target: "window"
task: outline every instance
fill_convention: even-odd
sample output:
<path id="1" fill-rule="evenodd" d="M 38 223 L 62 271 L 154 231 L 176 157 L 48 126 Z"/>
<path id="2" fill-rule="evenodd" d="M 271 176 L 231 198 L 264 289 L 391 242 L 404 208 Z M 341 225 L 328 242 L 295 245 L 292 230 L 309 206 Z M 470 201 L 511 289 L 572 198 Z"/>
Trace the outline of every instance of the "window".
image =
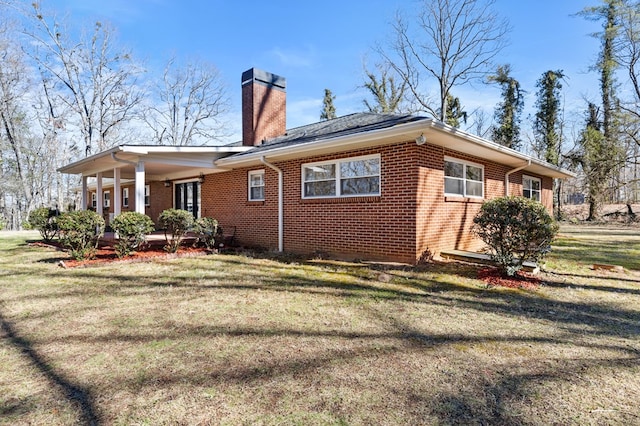
<path id="1" fill-rule="evenodd" d="M 248 182 L 249 180 L 248 189 L 248 197 L 249 201 L 264 201 L 265 197 L 264 192 L 264 170 L 259 170 L 255 171 L 250 171 L 248 175 Z"/>
<path id="2" fill-rule="evenodd" d="M 144 200 L 145 206 L 149 206 L 150 204 L 150 185 L 145 185 Z"/>
<path id="3" fill-rule="evenodd" d="M 109 208 L 110 206 L 110 193 L 109 191 L 105 191 L 103 194 L 103 205 L 105 208 Z"/>
<path id="4" fill-rule="evenodd" d="M 541 179 L 524 175 L 523 176 L 523 196 L 537 201 L 541 201 Z"/>
<path id="5" fill-rule="evenodd" d="M 91 205 L 93 209 L 97 208 L 97 194 L 95 193 L 91 193 Z"/>
<path id="6" fill-rule="evenodd" d="M 123 188 L 122 191 L 122 206 L 124 207 L 128 207 L 129 203 L 129 188 Z"/>
<path id="7" fill-rule="evenodd" d="M 380 155 L 360 157 L 329 162 L 302 164 L 302 198 L 340 197 L 380 195 Z"/>
<path id="8" fill-rule="evenodd" d="M 450 158 L 445 158 L 444 167 L 444 189 L 445 195 L 455 195 L 467 197 L 483 198 L 484 188 L 483 166 Z"/>

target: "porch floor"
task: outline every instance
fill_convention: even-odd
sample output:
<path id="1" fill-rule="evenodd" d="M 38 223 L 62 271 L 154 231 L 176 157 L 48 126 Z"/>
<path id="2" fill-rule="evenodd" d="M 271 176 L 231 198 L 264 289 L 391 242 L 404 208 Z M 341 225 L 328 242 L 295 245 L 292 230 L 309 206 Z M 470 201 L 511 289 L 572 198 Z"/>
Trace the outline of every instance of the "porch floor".
<path id="1" fill-rule="evenodd" d="M 440 256 L 444 258 L 474 263 L 488 264 L 493 265 L 493 262 L 488 254 L 467 251 L 459 250 L 444 250 L 440 252 Z M 525 261 L 523 265 L 523 270 L 529 273 L 536 274 L 540 272 L 540 269 L 536 262 Z"/>

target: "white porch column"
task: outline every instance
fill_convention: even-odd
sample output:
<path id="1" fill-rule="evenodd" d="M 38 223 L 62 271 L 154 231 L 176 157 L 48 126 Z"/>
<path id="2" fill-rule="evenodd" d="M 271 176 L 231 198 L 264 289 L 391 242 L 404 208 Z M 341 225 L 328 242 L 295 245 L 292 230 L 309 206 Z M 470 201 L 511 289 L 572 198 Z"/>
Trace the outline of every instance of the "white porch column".
<path id="1" fill-rule="evenodd" d="M 103 185 L 102 178 L 102 173 L 97 173 L 96 178 L 97 179 L 96 186 L 96 211 L 102 218 L 103 214 L 103 205 L 104 201 L 103 196 L 103 192 L 102 185 Z"/>
<path id="2" fill-rule="evenodd" d="M 114 217 L 116 217 L 121 213 L 122 195 L 122 191 L 120 186 L 121 184 L 121 168 L 115 168 L 114 171 L 114 190 L 113 188 L 114 193 L 113 197 Z"/>
<path id="3" fill-rule="evenodd" d="M 136 165 L 135 170 L 135 211 L 142 214 L 145 214 L 145 167 L 143 161 L 139 161 Z"/>
<path id="4" fill-rule="evenodd" d="M 87 210 L 88 204 L 88 191 L 87 176 L 82 175 L 82 183 L 81 210 Z"/>

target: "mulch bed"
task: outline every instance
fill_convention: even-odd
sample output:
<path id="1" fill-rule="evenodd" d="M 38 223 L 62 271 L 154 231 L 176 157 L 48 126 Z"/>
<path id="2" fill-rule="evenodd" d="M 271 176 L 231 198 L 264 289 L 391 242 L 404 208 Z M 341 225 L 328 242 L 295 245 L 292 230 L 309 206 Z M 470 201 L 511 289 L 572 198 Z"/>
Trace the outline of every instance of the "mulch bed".
<path id="1" fill-rule="evenodd" d="M 133 263 L 159 259 L 172 259 L 182 257 L 192 257 L 210 254 L 210 250 L 200 247 L 182 247 L 175 253 L 169 253 L 161 248 L 152 246 L 132 253 L 122 258 L 117 256 L 113 247 L 109 245 L 99 247 L 96 251 L 95 255 L 92 259 L 78 260 L 74 259 L 69 255 L 68 259 L 59 260 L 58 265 L 64 268 L 69 268 L 99 266 L 111 263 L 122 263 L 126 262 Z M 54 248 L 58 250 L 66 252 L 66 250 L 58 243 L 54 241 L 49 243 L 39 242 L 30 243 L 31 246 Z"/>
<path id="2" fill-rule="evenodd" d="M 487 268 L 483 268 L 478 271 L 478 279 L 482 280 L 489 286 L 496 286 L 530 290 L 534 290 L 538 288 L 541 282 L 541 279 L 535 275 L 520 271 L 514 277 L 506 277 L 501 274 L 497 268 L 493 267 L 489 267 Z"/>

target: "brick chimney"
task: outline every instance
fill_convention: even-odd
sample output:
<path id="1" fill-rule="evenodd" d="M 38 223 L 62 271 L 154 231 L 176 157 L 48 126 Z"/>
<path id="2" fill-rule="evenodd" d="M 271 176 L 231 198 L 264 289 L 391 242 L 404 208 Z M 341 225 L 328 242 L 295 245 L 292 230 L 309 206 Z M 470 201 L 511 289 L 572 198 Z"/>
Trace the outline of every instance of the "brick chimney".
<path id="1" fill-rule="evenodd" d="M 283 135 L 286 131 L 286 80 L 282 77 L 256 68 L 252 68 L 242 73 L 242 108 L 243 146 L 258 146 L 266 139 Z"/>

